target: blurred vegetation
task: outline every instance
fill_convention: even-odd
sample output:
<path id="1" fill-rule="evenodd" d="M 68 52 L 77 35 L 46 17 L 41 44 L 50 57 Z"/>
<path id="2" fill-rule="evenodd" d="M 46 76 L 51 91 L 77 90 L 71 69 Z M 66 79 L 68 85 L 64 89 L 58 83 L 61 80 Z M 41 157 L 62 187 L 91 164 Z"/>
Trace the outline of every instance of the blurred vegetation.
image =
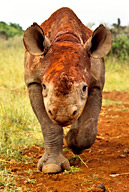
<path id="1" fill-rule="evenodd" d="M 113 43 L 112 48 L 109 54 L 110 56 L 123 60 L 125 60 L 129 58 L 129 26 L 121 26 L 121 22 L 120 18 L 118 18 L 117 23 L 113 23 L 109 28 L 109 25 L 108 24 L 104 24 L 111 32 L 112 33 Z M 87 23 L 89 24 L 85 25 L 91 29 L 95 26 L 95 23 Z"/>
<path id="2" fill-rule="evenodd" d="M 14 158 L 18 161 L 25 161 L 24 157 L 21 154 L 21 150 L 26 147 L 35 144 L 42 145 L 42 136 L 41 132 L 40 127 L 35 116 L 34 115 L 30 105 L 28 94 L 24 81 L 24 48 L 22 42 L 22 37 L 16 37 L 8 40 L 0 39 L 0 77 L 0 168 L 1 166 L 1 159 L 6 159 L 7 161 Z M 28 159 L 25 160 L 28 161 Z"/>
<path id="3" fill-rule="evenodd" d="M 109 55 L 114 56 L 120 59 L 124 60 L 128 58 L 129 56 L 129 26 L 121 26 L 121 22 L 119 18 L 118 17 L 118 21 L 117 24 L 114 23 L 111 28 L 110 30 L 112 34 L 113 39 L 113 43 L 112 48 Z"/>
<path id="4" fill-rule="evenodd" d="M 113 56 L 106 56 L 105 59 L 105 65 L 106 69 L 105 78 L 105 82 L 104 91 L 111 91 L 115 90 L 120 91 L 129 91 L 129 77 L 128 79 L 129 75 L 129 56 L 128 58 L 123 60 Z"/>
<path id="5" fill-rule="evenodd" d="M 2 38 L 8 40 L 6 39 L 11 38 L 17 36 L 22 36 L 23 35 L 23 31 L 22 27 L 18 24 L 14 23 L 10 23 L 8 24 L 2 21 L 0 23 L 0 38 Z"/>

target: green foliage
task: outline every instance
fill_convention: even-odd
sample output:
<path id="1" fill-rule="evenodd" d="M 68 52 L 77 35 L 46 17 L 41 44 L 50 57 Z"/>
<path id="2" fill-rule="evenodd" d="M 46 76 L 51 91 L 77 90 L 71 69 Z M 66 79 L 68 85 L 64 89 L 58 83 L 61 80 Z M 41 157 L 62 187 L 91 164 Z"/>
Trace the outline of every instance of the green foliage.
<path id="1" fill-rule="evenodd" d="M 111 57 L 112 56 L 116 56 L 114 57 L 118 58 L 122 60 L 125 60 L 129 58 L 129 26 L 125 26 L 123 27 L 119 25 L 113 25 L 114 27 L 110 29 L 112 34 L 113 39 L 113 43 L 112 48 L 110 52 Z"/>
<path id="2" fill-rule="evenodd" d="M 82 170 L 79 168 L 72 166 L 70 166 L 70 170 L 64 170 L 64 173 L 62 174 L 68 174 L 77 172 L 81 172 Z"/>
<path id="3" fill-rule="evenodd" d="M 115 39 L 114 39 L 111 52 L 110 53 L 118 58 L 123 59 L 127 59 L 129 56 L 129 39 L 127 35 L 123 34 L 121 35 Z"/>
<path id="4" fill-rule="evenodd" d="M 0 37 L 4 38 L 5 39 L 11 38 L 15 36 L 22 36 L 23 35 L 23 31 L 22 27 L 18 24 L 14 23 L 7 24 L 7 23 L 1 21 L 0 24 Z"/>

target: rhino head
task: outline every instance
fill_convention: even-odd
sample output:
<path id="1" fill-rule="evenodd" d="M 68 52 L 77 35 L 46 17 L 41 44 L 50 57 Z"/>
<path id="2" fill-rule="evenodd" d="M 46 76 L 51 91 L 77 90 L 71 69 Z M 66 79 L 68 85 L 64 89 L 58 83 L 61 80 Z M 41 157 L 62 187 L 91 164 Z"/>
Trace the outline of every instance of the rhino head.
<path id="1" fill-rule="evenodd" d="M 40 76 L 42 88 L 43 99 L 46 111 L 51 120 L 55 123 L 61 126 L 66 126 L 73 123 L 77 119 L 78 119 L 82 112 L 86 103 L 88 96 L 88 90 L 90 89 L 91 79 L 91 57 L 98 59 L 106 55 L 109 51 L 111 47 L 112 42 L 110 31 L 106 29 L 102 24 L 94 31 L 92 35 L 85 43 L 76 35 L 68 32 L 64 32 L 57 34 L 53 40 L 49 40 L 49 38 L 45 36 L 42 28 L 38 24 L 34 23 L 32 26 L 25 31 L 23 40 L 26 48 L 29 53 L 35 56 L 44 56 L 40 60 L 43 66 L 41 70 Z"/>

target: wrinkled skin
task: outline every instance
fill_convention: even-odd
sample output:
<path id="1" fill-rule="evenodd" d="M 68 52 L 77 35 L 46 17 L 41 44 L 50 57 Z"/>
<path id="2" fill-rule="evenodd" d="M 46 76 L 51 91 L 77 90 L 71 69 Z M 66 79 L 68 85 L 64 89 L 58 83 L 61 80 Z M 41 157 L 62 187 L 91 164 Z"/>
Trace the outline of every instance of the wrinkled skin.
<path id="1" fill-rule="evenodd" d="M 39 26 L 35 23 L 25 31 L 23 39 L 25 47 L 25 81 L 29 91 L 30 102 L 41 126 L 44 139 L 45 150 L 44 154 L 38 163 L 38 169 L 46 173 L 58 173 L 65 169 L 69 171 L 69 161 L 64 156 L 62 151 L 63 139 L 63 127 L 71 124 L 71 128 L 65 138 L 68 146 L 72 149 L 74 153 L 78 154 L 82 152 L 82 150 L 89 148 L 94 142 L 97 134 L 97 124 L 102 102 L 102 93 L 105 77 L 105 67 L 103 57 L 110 51 L 112 40 L 110 32 L 102 25 L 93 32 L 82 24 L 80 20 L 76 16 L 73 11 L 67 8 L 63 8 L 58 10 L 47 20 Z"/>

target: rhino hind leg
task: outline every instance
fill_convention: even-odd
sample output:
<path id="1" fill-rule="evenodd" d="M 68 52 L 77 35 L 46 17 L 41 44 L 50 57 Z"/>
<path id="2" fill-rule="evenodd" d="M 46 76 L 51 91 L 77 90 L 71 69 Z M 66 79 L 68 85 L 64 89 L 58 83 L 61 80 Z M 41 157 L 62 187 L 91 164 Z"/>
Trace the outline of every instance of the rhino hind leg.
<path id="1" fill-rule="evenodd" d="M 70 164 L 69 166 L 69 162 L 67 159 L 63 154 L 62 150 L 63 140 L 63 131 L 62 127 L 59 126 L 54 124 L 50 119 L 47 114 L 44 107 L 42 95 L 42 89 L 40 84 L 33 84 L 28 87 L 30 100 L 33 110 L 37 117 L 39 121 L 41 126 L 44 139 L 45 151 L 44 155 L 42 157 L 39 161 L 38 164 L 38 168 L 39 170 L 44 172 L 45 173 L 56 173 L 60 172 L 65 169 L 68 170 L 69 170 Z"/>
<path id="2" fill-rule="evenodd" d="M 101 107 L 102 101 L 102 90 L 98 88 L 94 88 L 96 89 L 91 90 L 89 94 L 88 100 L 85 107 L 83 112 L 79 119 L 75 122 L 72 125 L 70 130 L 67 134 L 65 138 L 67 143 L 68 147 L 70 147 L 75 154 L 79 154 L 85 149 L 86 149 L 90 148 L 95 141 L 97 133 L 97 127 L 98 119 Z"/>

